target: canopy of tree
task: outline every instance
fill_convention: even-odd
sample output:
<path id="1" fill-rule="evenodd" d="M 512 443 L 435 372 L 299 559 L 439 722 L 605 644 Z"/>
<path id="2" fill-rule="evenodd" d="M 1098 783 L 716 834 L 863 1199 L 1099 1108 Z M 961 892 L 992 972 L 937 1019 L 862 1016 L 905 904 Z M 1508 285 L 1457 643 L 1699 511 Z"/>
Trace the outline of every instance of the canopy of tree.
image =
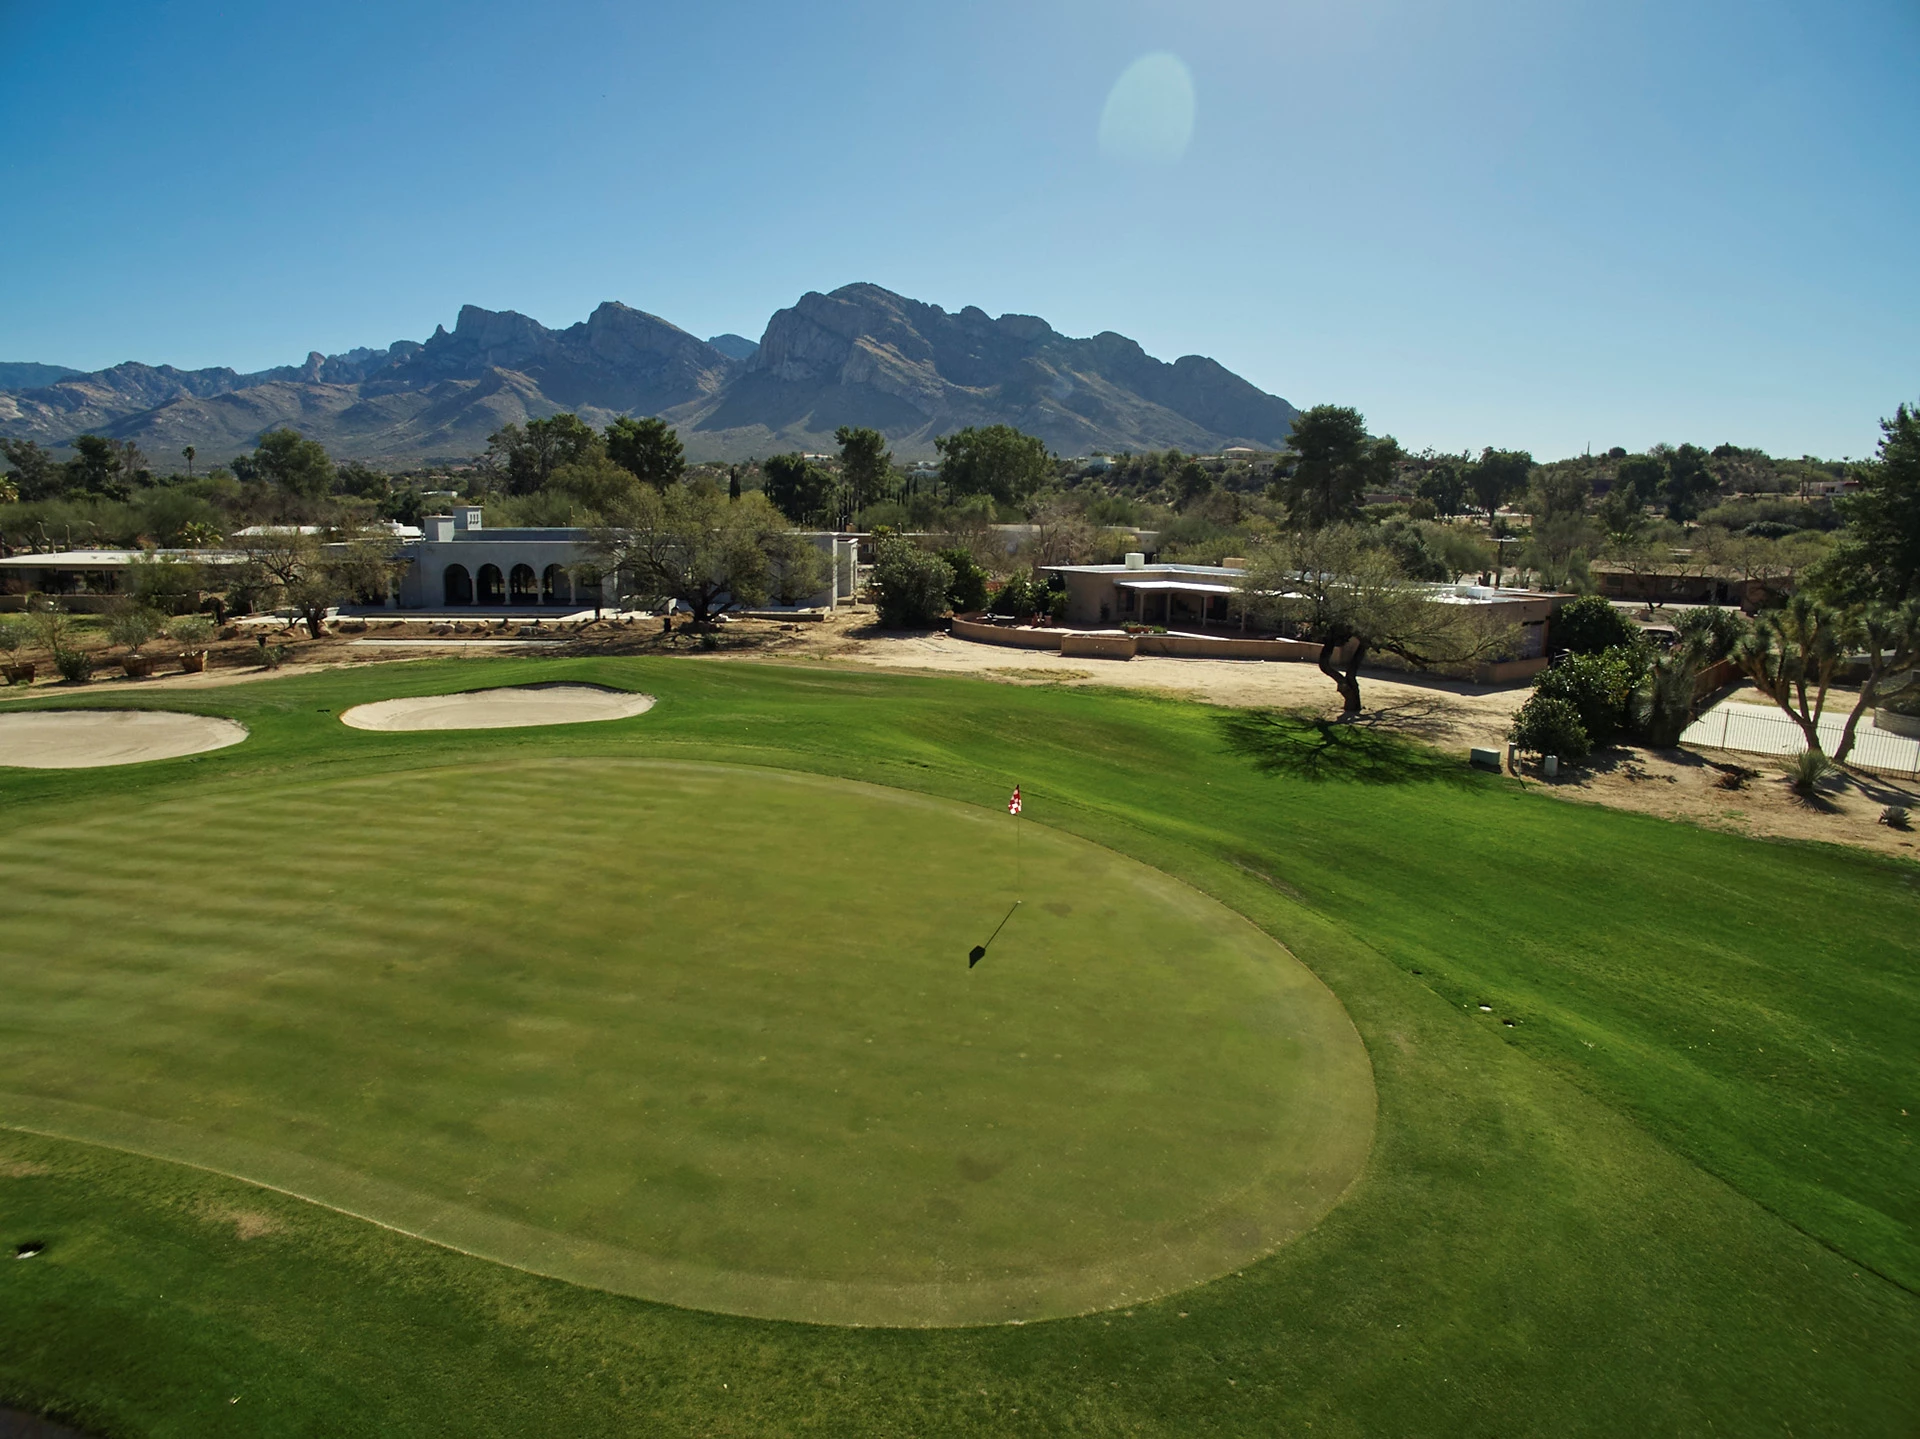
<path id="1" fill-rule="evenodd" d="M 480 468 L 503 486 L 509 494 L 524 495 L 540 490 L 559 467 L 581 461 L 599 445 L 600 437 L 573 413 L 560 413 L 547 418 L 528 421 L 524 427 L 511 422 L 489 437 L 489 447 Z"/>
<path id="2" fill-rule="evenodd" d="M 1341 695 L 1344 715 L 1355 715 L 1363 709 L 1357 671 L 1371 653 L 1388 652 L 1419 668 L 1460 665 L 1497 654 L 1513 642 L 1510 632 L 1488 626 L 1475 610 L 1442 602 L 1429 587 L 1410 579 L 1393 555 L 1358 526 L 1340 525 L 1290 534 L 1253 557 L 1240 590 L 1250 609 L 1273 627 L 1290 629 L 1322 646 L 1318 662 Z"/>
<path id="3" fill-rule="evenodd" d="M 1050 479 L 1054 465 L 1042 441 L 1003 424 L 978 428 L 969 427 L 934 441 L 942 459 L 941 479 L 950 496 L 985 494 L 1002 503 L 1020 503 Z"/>
<path id="4" fill-rule="evenodd" d="M 1368 436 L 1361 412 L 1348 406 L 1318 405 L 1300 415 L 1294 422 L 1282 467 L 1276 470 L 1273 493 L 1287 505 L 1290 518 L 1297 527 L 1315 529 L 1357 518 L 1366 491 L 1385 482 L 1401 452 L 1390 436 L 1376 441 Z"/>
<path id="5" fill-rule="evenodd" d="M 605 442 L 606 455 L 616 464 L 657 489 L 663 489 L 682 478 L 686 468 L 683 446 L 674 430 L 658 418 L 637 419 L 624 417 L 607 426 Z"/>
<path id="6" fill-rule="evenodd" d="M 696 624 L 725 609 L 765 602 L 778 567 L 798 562 L 786 519 L 761 494 L 746 494 L 734 502 L 714 481 L 699 479 L 658 489 L 642 486 L 596 535 L 593 545 L 596 567 L 623 575 L 633 594 L 654 601 L 676 600 L 690 610 Z"/>

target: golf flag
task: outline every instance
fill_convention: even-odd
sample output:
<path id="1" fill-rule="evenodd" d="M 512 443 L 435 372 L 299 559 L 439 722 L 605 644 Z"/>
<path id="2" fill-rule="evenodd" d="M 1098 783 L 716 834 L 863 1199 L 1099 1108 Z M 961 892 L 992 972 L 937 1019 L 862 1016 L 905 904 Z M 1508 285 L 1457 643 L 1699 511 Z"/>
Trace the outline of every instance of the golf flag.
<path id="1" fill-rule="evenodd" d="M 1016 786 L 1013 791 L 1008 804 L 1008 813 L 1017 816 L 1021 811 L 1022 805 L 1020 789 Z"/>

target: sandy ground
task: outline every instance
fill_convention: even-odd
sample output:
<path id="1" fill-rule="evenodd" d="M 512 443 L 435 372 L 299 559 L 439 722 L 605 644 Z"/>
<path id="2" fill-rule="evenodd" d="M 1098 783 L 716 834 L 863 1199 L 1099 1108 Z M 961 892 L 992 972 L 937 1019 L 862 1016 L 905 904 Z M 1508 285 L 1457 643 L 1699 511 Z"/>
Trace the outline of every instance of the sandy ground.
<path id="1" fill-rule="evenodd" d="M 386 731 L 469 730 L 596 722 L 627 718 L 652 708 L 653 697 L 576 683 L 480 690 L 440 696 L 395 699 L 350 708 L 339 717 L 343 723 L 356 729 Z"/>
<path id="2" fill-rule="evenodd" d="M 1069 659 L 1052 652 L 998 647 L 937 634 L 894 637 L 854 633 L 839 656 L 876 667 L 965 674 L 1010 682 L 1113 686 L 1193 698 L 1220 705 L 1338 712 L 1338 697 L 1331 682 L 1314 664 L 1140 656 L 1129 660 Z M 1473 745 L 1501 746 L 1514 712 L 1531 692 L 1525 684 L 1488 689 L 1445 679 L 1403 674 L 1362 672 L 1361 691 L 1366 708 L 1385 726 L 1439 744 L 1462 748 Z"/>
<path id="3" fill-rule="evenodd" d="M 87 768 L 128 764 L 208 752 L 239 743 L 247 737 L 246 728 L 230 720 L 169 712 L 100 710 L 96 711 L 42 711 L 0 715 L 0 766 L 40 769 Z"/>

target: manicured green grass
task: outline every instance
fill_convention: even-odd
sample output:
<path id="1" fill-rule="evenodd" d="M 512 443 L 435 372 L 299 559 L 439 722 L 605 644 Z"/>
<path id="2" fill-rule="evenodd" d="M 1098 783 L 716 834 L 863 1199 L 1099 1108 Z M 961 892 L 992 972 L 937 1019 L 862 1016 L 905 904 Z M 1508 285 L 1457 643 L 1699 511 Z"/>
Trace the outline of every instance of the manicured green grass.
<path id="1" fill-rule="evenodd" d="M 252 1179 L 504 1262 L 626 1294 L 742 1314 L 856 1324 L 988 1323 L 1069 1315 L 1188 1287 L 1258 1258 L 1318 1219 L 1357 1175 L 1371 1142 L 1375 1100 L 1364 1048 L 1334 996 L 1269 938 L 1223 905 L 1105 849 L 990 809 L 765 768 L 571 757 L 251 786 L 212 784 L 125 815 L 102 809 L 37 831 L 32 849 L 0 856 L 18 953 L 66 957 L 10 973 L 0 1123 L 181 1160 Z M 243 869 L 210 886 L 231 835 L 251 836 Z M 83 880 L 85 860 L 117 847 L 122 862 Z M 1006 922 L 980 968 L 966 955 Z"/>
<path id="2" fill-rule="evenodd" d="M 369 669 L 196 694 L 189 706 L 242 719 L 254 737 L 219 754 L 120 771 L 0 776 L 10 856 L 70 823 L 111 815 L 130 827 L 217 789 L 268 792 L 461 766 L 482 773 L 572 757 L 699 759 L 847 776 L 970 803 L 1020 778 L 1033 822 L 1096 841 L 1216 896 L 1282 941 L 1340 997 L 1368 1048 L 1379 1099 L 1377 1139 L 1359 1184 L 1315 1229 L 1237 1274 L 1131 1309 L 1010 1329 L 866 1330 L 772 1323 L 669 1308 L 517 1272 L 205 1173 L 85 1145 L 14 1135 L 0 1138 L 0 1239 L 45 1238 L 42 1257 L 0 1267 L 0 1394 L 129 1433 L 1689 1433 L 1910 1433 L 1920 1347 L 1911 1119 L 1919 869 L 1837 849 L 1749 841 L 1543 798 L 1392 746 L 1139 697 L 721 663 L 516 661 Z M 563 676 L 645 688 L 662 702 L 633 724 L 457 737 L 346 733 L 328 712 L 365 699 Z M 211 835 L 229 883 L 244 885 L 259 829 Z M 448 862 L 477 889 L 507 880 L 478 847 Z M 7 949 L 0 980 L 11 987 L 57 962 Z"/>

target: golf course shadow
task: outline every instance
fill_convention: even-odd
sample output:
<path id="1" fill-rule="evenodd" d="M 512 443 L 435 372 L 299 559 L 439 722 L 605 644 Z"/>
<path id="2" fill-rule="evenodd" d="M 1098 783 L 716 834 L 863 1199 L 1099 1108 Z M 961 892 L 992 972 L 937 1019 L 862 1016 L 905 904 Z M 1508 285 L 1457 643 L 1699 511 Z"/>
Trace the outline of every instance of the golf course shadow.
<path id="1" fill-rule="evenodd" d="M 1469 783 L 1472 777 L 1463 763 L 1433 748 L 1363 722 L 1342 721 L 1304 712 L 1273 710 L 1240 710 L 1221 713 L 1218 723 L 1229 750 L 1249 760 L 1259 771 L 1319 782 L 1338 781 L 1378 784 L 1425 782 Z"/>

